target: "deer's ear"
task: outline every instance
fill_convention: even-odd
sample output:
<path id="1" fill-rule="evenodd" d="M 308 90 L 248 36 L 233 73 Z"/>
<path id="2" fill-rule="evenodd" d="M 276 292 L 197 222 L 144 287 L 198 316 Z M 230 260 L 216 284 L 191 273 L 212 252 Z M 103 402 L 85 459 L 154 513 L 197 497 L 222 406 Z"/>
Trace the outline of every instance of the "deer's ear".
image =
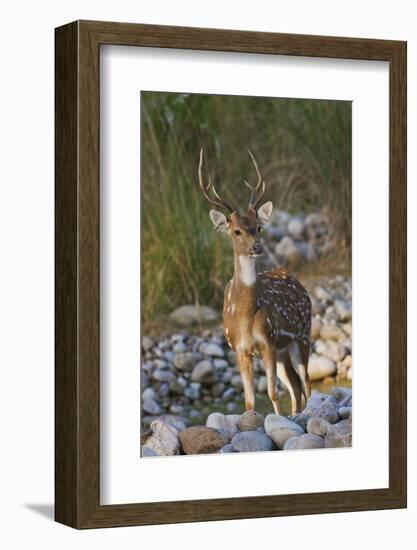
<path id="1" fill-rule="evenodd" d="M 261 223 L 265 224 L 269 222 L 272 213 L 273 205 L 271 201 L 268 201 L 259 208 L 257 213 Z"/>
<path id="2" fill-rule="evenodd" d="M 229 222 L 226 217 L 222 212 L 215 210 L 211 209 L 209 213 L 212 222 L 216 231 L 227 231 L 229 224 Z"/>

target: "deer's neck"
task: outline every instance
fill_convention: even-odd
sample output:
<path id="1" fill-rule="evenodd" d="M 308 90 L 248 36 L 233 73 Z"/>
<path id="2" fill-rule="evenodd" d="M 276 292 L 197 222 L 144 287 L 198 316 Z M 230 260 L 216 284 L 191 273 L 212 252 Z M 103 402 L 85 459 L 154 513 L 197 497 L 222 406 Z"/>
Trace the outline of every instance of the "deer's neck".
<path id="1" fill-rule="evenodd" d="M 235 254 L 234 260 L 233 295 L 234 301 L 241 314 L 254 314 L 256 308 L 257 286 L 257 276 L 255 259 L 245 256 Z"/>

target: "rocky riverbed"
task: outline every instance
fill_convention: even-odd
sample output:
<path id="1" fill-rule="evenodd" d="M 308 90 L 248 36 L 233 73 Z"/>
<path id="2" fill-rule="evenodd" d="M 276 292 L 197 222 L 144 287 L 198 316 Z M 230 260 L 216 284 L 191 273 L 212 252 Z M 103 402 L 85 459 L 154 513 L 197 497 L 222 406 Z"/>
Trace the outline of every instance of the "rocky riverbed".
<path id="1" fill-rule="evenodd" d="M 153 421 L 150 426 L 142 435 L 141 455 L 145 457 L 217 453 L 260 452 L 282 450 L 291 450 L 348 447 L 352 446 L 352 392 L 350 388 L 334 387 L 329 394 L 316 392 L 311 395 L 303 412 L 293 417 L 270 414 L 265 417 L 259 413 L 252 411 L 241 414 L 226 414 L 214 412 L 209 415 L 204 426 L 187 426 L 187 420 L 171 415 L 163 416 Z"/>
<path id="2" fill-rule="evenodd" d="M 142 336 L 142 367 L 141 372 L 142 404 L 142 425 L 147 428 L 152 421 L 165 414 L 179 415 L 186 418 L 192 423 L 200 423 L 213 411 L 233 414 L 242 411 L 243 388 L 234 353 L 227 346 L 219 313 L 208 307 L 197 308 L 189 305 L 176 309 L 171 316 L 173 324 L 181 329 L 160 337 L 146 335 Z M 350 386 L 352 378 L 351 333 L 351 284 L 349 279 L 338 276 L 315 281 L 307 286 L 312 300 L 313 312 L 311 337 L 312 341 L 309 365 L 309 373 L 314 387 L 318 382 L 321 388 L 337 384 Z M 262 404 L 261 413 L 273 412 L 267 396 L 267 383 L 261 360 L 255 359 L 254 365 L 257 402 Z M 286 392 L 283 386 L 279 383 L 279 393 L 285 404 Z M 207 326 L 207 322 L 213 328 L 200 330 L 198 326 Z M 284 413 L 289 413 L 286 407 L 282 408 Z"/>

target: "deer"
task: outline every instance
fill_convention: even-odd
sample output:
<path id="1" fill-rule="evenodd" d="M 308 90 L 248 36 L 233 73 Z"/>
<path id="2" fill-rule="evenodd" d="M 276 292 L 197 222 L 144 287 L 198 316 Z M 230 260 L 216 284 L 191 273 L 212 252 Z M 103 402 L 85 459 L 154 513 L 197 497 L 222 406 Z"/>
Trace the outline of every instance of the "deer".
<path id="1" fill-rule="evenodd" d="M 257 272 L 256 259 L 264 253 L 260 238 L 261 230 L 270 220 L 273 208 L 271 200 L 259 206 L 266 189 L 266 185 L 253 154 L 248 151 L 258 178 L 256 185 L 243 181 L 250 190 L 250 197 L 246 213 L 240 213 L 221 198 L 210 179 L 206 185 L 203 176 L 203 161 L 205 151 L 201 148 L 198 169 L 199 185 L 204 198 L 217 209 L 211 209 L 209 215 L 216 231 L 227 233 L 232 242 L 234 259 L 234 272 L 224 291 L 223 323 L 225 335 L 228 345 L 236 354 L 236 359 L 243 385 L 246 412 L 255 414 L 254 357 L 261 357 L 267 379 L 267 389 L 275 414 L 280 415 L 277 386 L 277 376 L 290 393 L 292 415 L 299 413 L 303 402 L 311 395 L 311 385 L 308 373 L 311 321 L 311 300 L 305 288 L 286 268 L 278 266 L 271 271 Z"/>

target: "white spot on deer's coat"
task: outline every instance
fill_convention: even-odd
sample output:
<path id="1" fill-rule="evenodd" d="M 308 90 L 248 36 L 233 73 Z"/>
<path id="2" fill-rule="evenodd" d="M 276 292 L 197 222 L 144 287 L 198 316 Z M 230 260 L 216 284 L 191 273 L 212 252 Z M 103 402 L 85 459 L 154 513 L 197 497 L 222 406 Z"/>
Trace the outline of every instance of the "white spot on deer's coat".
<path id="1" fill-rule="evenodd" d="M 233 303 L 231 306 L 231 313 L 233 314 L 235 310 L 235 306 Z"/>
<path id="2" fill-rule="evenodd" d="M 239 255 L 240 273 L 240 280 L 244 285 L 249 287 L 254 285 L 256 281 L 256 274 L 255 259 L 247 256 Z"/>

